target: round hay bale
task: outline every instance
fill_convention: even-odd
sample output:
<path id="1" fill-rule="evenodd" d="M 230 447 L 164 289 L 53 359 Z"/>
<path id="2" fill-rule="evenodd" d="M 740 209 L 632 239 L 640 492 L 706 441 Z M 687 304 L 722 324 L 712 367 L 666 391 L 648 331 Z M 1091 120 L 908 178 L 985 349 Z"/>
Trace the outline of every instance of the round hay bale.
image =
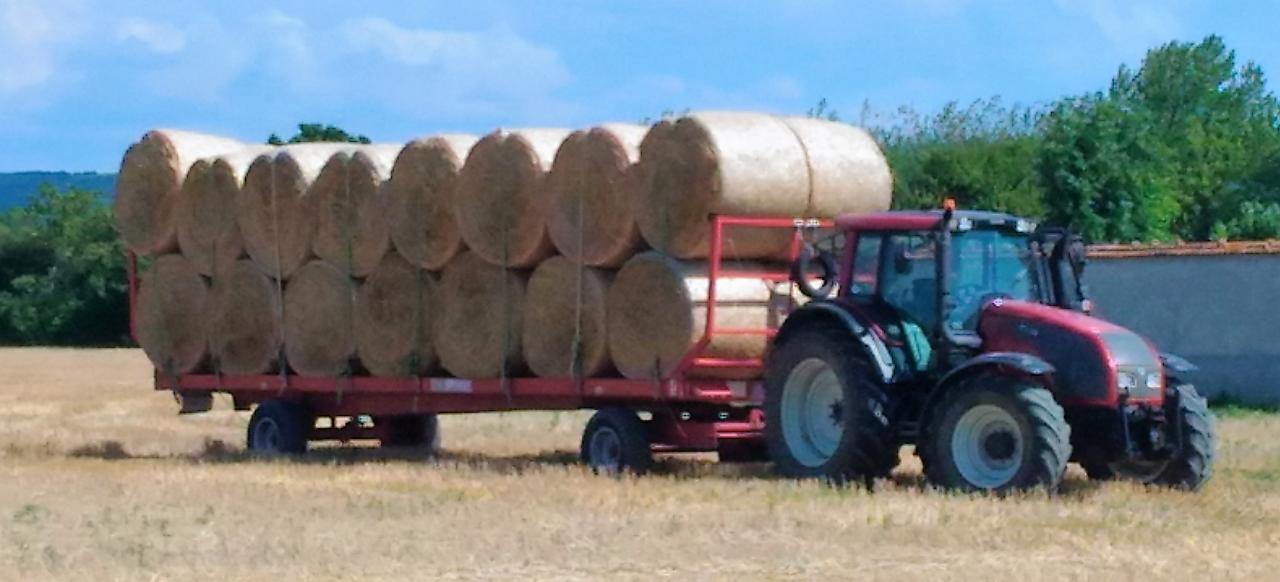
<path id="1" fill-rule="evenodd" d="M 208 285 L 187 259 L 177 254 L 166 254 L 156 258 L 141 279 L 136 308 L 136 332 L 138 342 L 156 368 L 165 373 L 175 375 L 193 372 L 205 362 L 208 351 L 205 312 L 208 296 Z"/>
<path id="2" fill-rule="evenodd" d="M 255 262 L 243 258 L 218 271 L 212 282 L 207 312 L 210 351 L 215 371 L 229 375 L 257 374 L 275 371 L 282 345 L 281 308 L 277 283 L 265 274 Z"/>
<path id="3" fill-rule="evenodd" d="M 805 217 L 833 217 L 843 213 L 861 213 L 889 210 L 892 197 L 893 178 L 886 158 L 873 137 L 865 130 L 848 124 L 804 117 L 784 117 L 784 121 L 795 133 L 805 147 L 811 173 L 811 193 Z"/>
<path id="4" fill-rule="evenodd" d="M 446 266 L 442 274 L 440 288 L 441 310 L 434 329 L 435 348 L 443 367 L 456 377 L 477 379 L 520 376 L 526 368 L 521 349 L 522 320 L 528 277 L 525 271 L 508 270 L 485 261 L 469 250 L 460 254 Z"/>
<path id="5" fill-rule="evenodd" d="M 729 112 L 708 112 L 660 122 L 647 133 L 640 147 L 640 158 L 630 184 L 633 211 L 645 240 L 654 248 L 679 258 L 706 258 L 710 249 L 710 216 L 716 214 L 802 216 L 808 205 L 810 177 L 804 148 L 790 128 L 777 117 L 764 114 Z M 745 229 L 725 234 L 725 255 L 738 258 L 772 258 L 785 252 L 791 233 L 784 230 Z"/>
<path id="6" fill-rule="evenodd" d="M 313 205 L 306 203 L 306 194 L 324 166 L 335 153 L 351 151 L 352 144 L 321 144 L 317 143 L 286 146 L 260 156 L 251 164 L 237 201 L 237 223 L 248 255 L 271 276 L 287 278 L 306 262 L 311 253 L 311 241 L 315 226 Z"/>
<path id="7" fill-rule="evenodd" d="M 403 148 L 392 169 L 386 193 L 390 216 L 389 223 L 391 238 L 397 251 L 411 263 L 429 270 L 440 270 L 457 254 L 465 248 L 454 217 L 453 200 L 459 173 L 466 155 L 478 138 L 468 135 L 443 135 L 411 141 Z"/>
<path id="8" fill-rule="evenodd" d="M 565 257 L 557 256 L 543 262 L 533 273 L 528 284 L 524 307 L 522 340 L 524 356 L 531 371 L 540 377 L 573 378 L 601 376 L 612 372 L 613 367 L 609 357 L 607 329 L 607 296 L 612 274 L 604 269 L 582 267 Z"/>
<path id="9" fill-rule="evenodd" d="M 556 150 L 569 131 L 558 129 L 529 129 L 510 132 L 500 130 L 485 136 L 471 148 L 460 175 L 454 201 L 455 217 L 462 236 L 469 248 L 481 258 L 493 264 L 518 268 L 534 266 L 554 252 L 546 227 L 547 204 L 542 186 L 545 174 L 550 169 Z"/>
<path id="10" fill-rule="evenodd" d="M 231 266 L 244 252 L 243 242 L 236 224 L 236 201 L 249 166 L 261 154 L 269 151 L 269 147 L 247 146 L 236 152 L 195 162 L 187 173 L 177 204 L 176 221 L 177 235 L 181 251 L 201 274 L 209 276 L 219 269 Z"/>
<path id="11" fill-rule="evenodd" d="M 437 362 L 432 340 L 432 326 L 437 314 L 437 280 L 435 275 L 412 265 L 397 254 L 388 254 L 368 276 L 358 290 L 356 297 L 354 322 L 357 354 L 365 368 L 374 376 L 405 377 L 431 374 L 436 368 Z"/>
<path id="12" fill-rule="evenodd" d="M 618 273 L 608 295 L 609 350 L 614 363 L 623 376 L 635 379 L 667 378 L 688 352 L 701 338 L 705 329 L 706 305 L 709 281 L 705 263 L 678 261 L 653 250 L 634 256 Z M 716 323 L 721 328 L 764 328 L 778 325 L 788 301 L 785 292 L 777 293 L 770 282 L 756 278 L 722 278 L 717 281 Z M 763 356 L 767 342 L 764 336 L 740 335 L 717 335 L 705 349 L 703 355 L 726 358 L 754 358 Z M 741 379 L 758 377 L 759 371 L 724 370 L 697 370 L 697 377 Z M 754 263 L 727 263 L 725 268 L 740 271 L 765 270 L 767 266 Z"/>
<path id="13" fill-rule="evenodd" d="M 197 160 L 236 151 L 245 147 L 242 143 L 226 138 L 177 130 L 159 129 L 146 133 L 140 141 L 130 146 L 124 156 L 117 179 L 114 209 L 116 224 L 124 244 L 131 250 L 141 255 L 156 255 L 176 250 L 178 244 L 174 210 L 188 170 Z"/>
<path id="14" fill-rule="evenodd" d="M 624 185 L 629 170 L 639 157 L 639 145 L 647 129 L 635 125 L 611 124 L 572 133 L 561 145 L 546 179 L 546 186 L 549 209 L 547 216 L 549 234 L 556 247 L 564 256 L 591 266 L 618 267 L 641 248 L 642 241 Z"/>
<path id="15" fill-rule="evenodd" d="M 284 326 L 285 350 L 289 365 L 297 373 L 304 376 L 333 377 L 349 373 L 351 361 L 355 354 L 355 341 L 353 331 L 354 282 L 339 269 L 324 261 L 313 260 L 297 270 L 289 280 L 284 295 Z"/>
<path id="16" fill-rule="evenodd" d="M 365 277 L 378 265 L 390 246 L 386 200 L 382 193 L 382 184 L 389 176 L 392 165 L 401 148 L 395 145 L 361 146 L 349 155 L 344 152 L 337 153 L 327 162 L 307 195 L 308 203 L 314 205 L 316 221 L 311 250 L 319 257 L 357 277 Z"/>

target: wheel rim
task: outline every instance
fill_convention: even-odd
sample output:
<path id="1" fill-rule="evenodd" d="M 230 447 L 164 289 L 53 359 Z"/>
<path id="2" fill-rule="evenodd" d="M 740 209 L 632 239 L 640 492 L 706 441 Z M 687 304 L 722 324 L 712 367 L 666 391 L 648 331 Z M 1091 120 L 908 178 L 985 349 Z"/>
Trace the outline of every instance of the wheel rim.
<path id="1" fill-rule="evenodd" d="M 789 450 L 797 461 L 808 467 L 818 467 L 829 461 L 836 452 L 844 432 L 844 413 L 843 388 L 833 368 L 820 358 L 811 358 L 801 362 L 790 371 L 784 386 L 781 410 L 782 432 Z"/>
<path id="2" fill-rule="evenodd" d="M 255 425 L 253 435 L 253 449 L 259 452 L 276 453 L 280 451 L 280 446 L 281 432 L 279 424 L 273 419 L 269 418 L 262 418 Z"/>
<path id="3" fill-rule="evenodd" d="M 622 467 L 622 445 L 620 435 L 611 427 L 604 426 L 597 429 L 591 438 L 589 445 L 589 459 L 591 467 L 598 472 L 603 472 L 611 474 L 619 472 Z"/>
<path id="4" fill-rule="evenodd" d="M 952 456 L 957 469 L 966 481 L 976 487 L 986 489 L 995 489 L 1005 485 L 1012 480 L 1022 466 L 1024 440 L 1016 419 L 1007 411 L 995 405 L 984 404 L 968 409 L 957 422 L 951 443 Z"/>

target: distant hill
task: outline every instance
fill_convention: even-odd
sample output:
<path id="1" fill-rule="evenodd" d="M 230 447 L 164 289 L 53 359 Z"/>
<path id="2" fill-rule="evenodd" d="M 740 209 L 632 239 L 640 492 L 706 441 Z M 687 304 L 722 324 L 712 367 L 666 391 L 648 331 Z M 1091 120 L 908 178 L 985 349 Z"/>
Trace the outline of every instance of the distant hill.
<path id="1" fill-rule="evenodd" d="M 72 187 L 103 192 L 109 198 L 114 195 L 116 175 L 91 172 L 74 173 L 66 172 L 34 172 L 0 173 L 0 211 L 26 204 L 29 196 L 35 192 L 41 184 L 48 183 L 60 189 Z"/>

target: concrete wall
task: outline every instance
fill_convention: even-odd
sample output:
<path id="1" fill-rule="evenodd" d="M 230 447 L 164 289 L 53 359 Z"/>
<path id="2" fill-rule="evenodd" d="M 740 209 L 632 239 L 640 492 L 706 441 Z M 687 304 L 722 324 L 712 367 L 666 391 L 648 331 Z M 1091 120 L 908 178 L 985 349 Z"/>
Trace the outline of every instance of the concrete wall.
<path id="1" fill-rule="evenodd" d="M 1147 256 L 1124 258 L 1091 258 L 1084 278 L 1096 306 L 1096 314 L 1141 333 L 1157 344 L 1161 350 L 1182 356 L 1202 368 L 1192 379 L 1201 393 L 1208 396 L 1229 395 L 1245 402 L 1280 405 L 1280 255 L 1274 254 L 1247 255 Z"/>

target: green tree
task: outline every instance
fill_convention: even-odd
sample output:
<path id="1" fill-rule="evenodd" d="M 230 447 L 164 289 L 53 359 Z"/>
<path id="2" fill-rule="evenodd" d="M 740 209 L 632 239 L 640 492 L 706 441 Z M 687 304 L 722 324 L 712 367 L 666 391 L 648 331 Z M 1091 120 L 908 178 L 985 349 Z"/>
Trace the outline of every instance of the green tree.
<path id="1" fill-rule="evenodd" d="M 278 145 L 318 142 L 339 142 L 368 144 L 372 142 L 367 136 L 350 134 L 344 130 L 335 126 L 316 123 L 301 123 L 297 133 L 286 141 L 281 139 L 277 134 L 271 134 L 266 142 L 270 145 Z"/>
<path id="2" fill-rule="evenodd" d="M 118 344 L 126 341 L 128 332 L 127 293 L 123 249 L 114 228 L 110 210 L 99 193 L 74 189 L 59 191 L 45 184 L 32 198 L 28 206 L 10 210 L 0 215 L 0 343 L 86 345 Z"/>
<path id="3" fill-rule="evenodd" d="M 945 197 L 955 198 L 962 207 L 996 210 L 1037 217 L 1044 214 L 1043 198 L 1034 165 L 1041 139 L 1038 130 L 1041 114 L 1031 107 L 1005 106 L 999 98 L 977 100 L 964 106 L 952 101 L 935 114 L 922 115 L 909 108 L 900 108 L 889 122 L 872 129 L 884 148 L 895 176 L 895 209 L 936 208 Z"/>
<path id="4" fill-rule="evenodd" d="M 1149 51 L 1137 71 L 1122 65 L 1106 93 L 1059 101 L 1046 127 L 1046 142 L 1038 161 L 1051 218 L 1075 224 L 1094 240 L 1205 239 L 1218 235 L 1249 232 L 1251 237 L 1266 234 L 1266 205 L 1280 202 L 1280 104 L 1266 88 L 1262 69 L 1253 63 L 1240 64 L 1219 36 L 1210 36 L 1197 43 L 1171 42 Z"/>
<path id="5" fill-rule="evenodd" d="M 1046 202 L 1048 219 L 1051 223 L 1069 225 L 1090 241 L 1131 241 L 1169 238 L 1171 225 L 1178 208 L 1162 179 L 1168 170 L 1158 145 L 1148 131 L 1151 121 L 1146 111 L 1130 109 L 1100 93 L 1090 96 L 1060 101 L 1046 120 L 1043 140 L 1037 163 Z"/>

